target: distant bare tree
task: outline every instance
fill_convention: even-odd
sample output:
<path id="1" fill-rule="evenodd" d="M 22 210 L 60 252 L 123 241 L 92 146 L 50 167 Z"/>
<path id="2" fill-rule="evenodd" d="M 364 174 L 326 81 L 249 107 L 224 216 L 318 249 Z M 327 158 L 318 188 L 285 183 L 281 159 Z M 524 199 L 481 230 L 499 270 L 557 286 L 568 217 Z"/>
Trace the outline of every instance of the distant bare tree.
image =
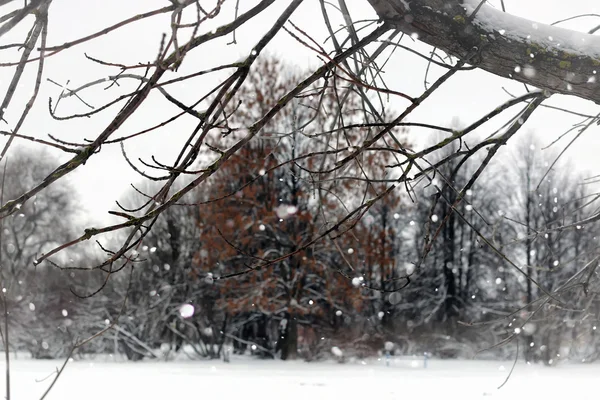
<path id="1" fill-rule="evenodd" d="M 57 331 L 57 327 L 65 329 L 71 321 L 67 310 L 73 310 L 71 303 L 77 298 L 69 292 L 69 276 L 67 271 L 60 271 L 49 265 L 34 265 L 33 260 L 40 254 L 68 240 L 73 233 L 72 226 L 77 217 L 81 217 L 77 209 L 77 196 L 74 189 L 64 181 L 37 195 L 32 201 L 19 206 L 18 212 L 0 221 L 0 277 L 3 290 L 2 298 L 8 314 L 4 315 L 10 329 L 15 334 L 10 341 L 5 342 L 5 346 L 11 345 L 14 349 L 26 349 L 35 357 L 47 357 L 53 354 L 65 355 L 68 350 L 70 340 Z M 16 197 L 29 187 L 44 178 L 53 168 L 54 158 L 45 151 L 27 151 L 15 148 L 9 156 L 5 157 L 1 167 L 0 196 L 5 200 Z M 67 263 L 75 266 L 80 266 L 79 254 Z M 62 337 L 64 342 L 58 343 L 51 341 L 50 337 Z M 5 335 L 6 327 L 2 327 Z"/>

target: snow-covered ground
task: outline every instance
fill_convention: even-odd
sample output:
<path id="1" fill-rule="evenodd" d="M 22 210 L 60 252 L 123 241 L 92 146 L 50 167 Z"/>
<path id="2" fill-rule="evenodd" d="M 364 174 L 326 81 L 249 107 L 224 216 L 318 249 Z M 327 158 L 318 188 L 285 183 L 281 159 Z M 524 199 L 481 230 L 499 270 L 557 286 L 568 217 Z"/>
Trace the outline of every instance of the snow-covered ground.
<path id="1" fill-rule="evenodd" d="M 382 400 L 387 399 L 458 399 L 462 400 L 487 398 L 500 399 L 575 399 L 579 400 L 600 398 L 600 365 L 561 365 L 550 368 L 519 363 L 507 384 L 498 390 L 510 370 L 512 362 L 429 360 L 425 369 L 422 360 L 396 359 L 386 368 L 384 361 L 350 364 L 267 361 L 248 359 L 234 359 L 229 365 L 220 361 L 154 362 L 133 363 L 102 361 L 75 361 L 70 363 L 47 399 L 63 400 L 176 399 L 180 400 L 193 399 L 293 400 L 340 399 Z M 12 365 L 12 399 L 38 399 L 45 390 L 58 363 L 53 361 L 15 360 Z M 4 388 L 3 372 L 0 387 Z"/>

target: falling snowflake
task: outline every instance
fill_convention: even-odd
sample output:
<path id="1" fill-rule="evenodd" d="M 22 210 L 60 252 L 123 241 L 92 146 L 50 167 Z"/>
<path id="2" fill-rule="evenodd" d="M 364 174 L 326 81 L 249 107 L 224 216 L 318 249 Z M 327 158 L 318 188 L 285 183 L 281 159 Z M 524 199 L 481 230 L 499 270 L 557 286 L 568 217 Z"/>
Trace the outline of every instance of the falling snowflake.
<path id="1" fill-rule="evenodd" d="M 394 292 L 389 295 L 388 300 L 390 304 L 395 305 L 401 302 L 402 298 L 401 299 L 401 294 L 398 292 Z"/>
<path id="2" fill-rule="evenodd" d="M 288 218 L 292 216 L 298 212 L 298 208 L 297 207 L 293 205 L 289 205 L 281 204 L 275 210 L 275 212 L 278 218 L 283 219 Z"/>
<path id="3" fill-rule="evenodd" d="M 339 347 L 335 346 L 331 348 L 331 350 L 332 354 L 337 357 L 341 357 L 343 356 L 343 352 L 342 351 Z"/>
<path id="4" fill-rule="evenodd" d="M 189 318 L 193 316 L 195 311 L 195 309 L 193 305 L 189 304 L 184 304 L 179 307 L 179 312 L 181 317 L 184 318 Z"/>
<path id="5" fill-rule="evenodd" d="M 523 330 L 526 334 L 531 335 L 536 331 L 537 327 L 534 323 L 530 322 L 528 322 L 523 326 Z"/>

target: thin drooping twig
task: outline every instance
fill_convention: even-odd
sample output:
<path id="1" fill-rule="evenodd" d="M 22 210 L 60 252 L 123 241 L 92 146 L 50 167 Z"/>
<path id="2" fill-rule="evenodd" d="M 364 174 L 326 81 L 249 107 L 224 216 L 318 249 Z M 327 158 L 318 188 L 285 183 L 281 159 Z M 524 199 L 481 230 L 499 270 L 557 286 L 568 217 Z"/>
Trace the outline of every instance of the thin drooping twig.
<path id="1" fill-rule="evenodd" d="M 500 388 L 504 387 L 511 377 L 516 365 L 519 358 L 519 340 L 516 340 L 516 353 L 514 361 L 512 366 L 509 372 L 504 381 L 497 389 L 502 389 Z"/>
<path id="2" fill-rule="evenodd" d="M 562 156 L 580 136 L 591 127 L 594 122 L 598 121 L 598 118 L 600 118 L 600 113 L 595 116 L 597 117 L 591 119 L 585 126 L 581 128 L 575 137 L 566 145 L 555 159 L 552 164 L 548 167 L 545 173 L 540 180 L 536 188 L 538 190 L 543 181 L 546 177 Z"/>
<path id="3" fill-rule="evenodd" d="M 232 33 L 232 41 L 226 44 L 230 45 L 233 44 L 237 44 L 236 36 L 236 32 L 235 29 Z M 235 10 L 235 14 L 234 19 L 237 19 L 239 10 L 239 6 L 240 0 L 236 0 Z"/>
<path id="4" fill-rule="evenodd" d="M 46 140 L 35 138 L 35 137 L 18 134 L 16 134 L 13 132 L 0 131 L 0 135 L 13 137 L 22 139 L 33 142 L 56 148 L 62 151 L 70 153 L 76 153 L 79 151 L 74 149 L 54 143 Z"/>
<path id="5" fill-rule="evenodd" d="M 57 369 L 54 378 L 46 390 L 42 395 L 39 400 L 44 400 L 46 397 L 50 392 L 59 378 L 62 374 L 67 365 L 71 360 L 71 356 L 72 356 L 77 347 L 74 344 L 70 349 L 63 363 L 60 368 L 61 369 Z"/>

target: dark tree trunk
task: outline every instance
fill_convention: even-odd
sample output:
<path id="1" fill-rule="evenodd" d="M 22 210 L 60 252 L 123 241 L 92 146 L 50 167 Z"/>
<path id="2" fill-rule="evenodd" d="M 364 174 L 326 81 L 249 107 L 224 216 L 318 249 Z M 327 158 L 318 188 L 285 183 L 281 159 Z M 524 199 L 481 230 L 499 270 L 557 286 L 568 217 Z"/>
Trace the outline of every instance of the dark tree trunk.
<path id="1" fill-rule="evenodd" d="M 285 316 L 280 325 L 280 335 L 277 344 L 276 350 L 281 352 L 281 360 L 292 360 L 297 359 L 298 351 L 298 334 L 297 319 L 292 315 L 285 312 Z"/>
<path id="2" fill-rule="evenodd" d="M 442 231 L 443 237 L 443 271 L 446 289 L 446 294 L 443 311 L 444 311 L 443 319 L 454 320 L 458 315 L 458 308 L 457 295 L 456 278 L 454 270 L 455 262 L 455 238 L 456 234 L 455 229 L 455 218 L 453 210 L 450 206 L 444 205 L 444 213 L 441 219 L 448 215 L 448 219 L 445 224 Z M 445 195 L 451 205 L 455 200 L 455 196 L 449 188 Z"/>
<path id="3" fill-rule="evenodd" d="M 531 178 L 529 172 L 529 168 L 532 167 L 528 165 L 526 186 L 527 191 L 526 198 L 526 215 L 525 222 L 527 230 L 526 249 L 526 261 L 527 273 L 529 277 L 533 277 L 532 254 L 531 254 L 533 246 L 531 235 L 533 231 L 531 228 L 532 222 L 533 202 L 531 188 Z M 534 342 L 534 337 L 531 333 L 524 336 L 525 346 L 525 359 L 529 362 L 534 360 L 534 351 L 530 344 Z M 526 285 L 527 285 L 526 301 L 528 305 L 533 301 L 533 289 L 531 279 L 527 279 Z M 530 306 L 527 311 L 531 311 Z"/>

